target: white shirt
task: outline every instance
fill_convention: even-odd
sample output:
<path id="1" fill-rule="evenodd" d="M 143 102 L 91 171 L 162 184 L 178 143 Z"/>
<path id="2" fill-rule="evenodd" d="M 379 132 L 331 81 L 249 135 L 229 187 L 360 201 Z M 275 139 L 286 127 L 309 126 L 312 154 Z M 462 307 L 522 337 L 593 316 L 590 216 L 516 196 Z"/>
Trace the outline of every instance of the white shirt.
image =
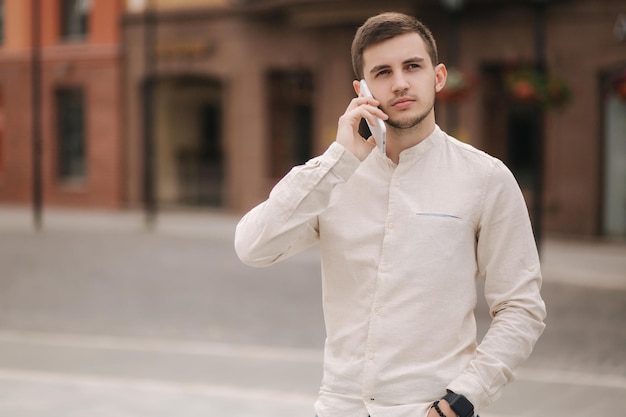
<path id="1" fill-rule="evenodd" d="M 478 410 L 498 398 L 503 386 L 513 379 L 513 369 L 530 354 L 544 328 L 545 306 L 540 295 L 541 277 L 538 256 L 524 199 L 511 172 L 498 160 L 445 134 L 439 127 L 421 143 L 402 152 L 397 166 L 375 148 L 363 163 L 335 141 L 324 154 L 294 169 L 274 187 L 268 199 L 245 215 L 236 228 L 235 248 L 242 261 L 252 266 L 268 266 L 319 242 L 321 246 L 324 314 L 327 334 L 324 357 L 324 375 L 315 409 L 319 417 L 376 417 L 425 416 L 432 402 L 444 396 L 447 389 L 466 396 Z M 477 278 L 485 279 L 485 295 L 493 319 L 489 331 L 478 346 L 474 313 Z"/>

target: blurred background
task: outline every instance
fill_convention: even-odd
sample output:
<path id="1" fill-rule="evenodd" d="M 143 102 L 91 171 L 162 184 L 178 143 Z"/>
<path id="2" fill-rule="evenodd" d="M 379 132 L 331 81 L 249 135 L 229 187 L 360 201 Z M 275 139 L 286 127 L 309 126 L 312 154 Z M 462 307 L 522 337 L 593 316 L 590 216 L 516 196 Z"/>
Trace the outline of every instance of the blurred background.
<path id="1" fill-rule="evenodd" d="M 226 416 L 313 415 L 312 406 L 321 374 L 321 352 L 324 335 L 320 306 L 319 271 L 314 251 L 267 270 L 252 270 L 239 264 L 232 251 L 232 234 L 238 216 L 265 198 L 273 185 L 293 166 L 323 152 L 334 139 L 337 119 L 353 96 L 350 46 L 355 30 L 368 16 L 393 9 L 419 17 L 432 29 L 449 72 L 448 84 L 436 101 L 437 121 L 445 131 L 503 160 L 515 173 L 526 198 L 543 260 L 549 325 L 534 355 L 503 399 L 483 414 L 488 417 L 621 415 L 626 405 L 626 141 L 626 1 L 622 0 L 49 0 L 0 0 L 0 386 L 0 416 L 11 416 L 193 416 L 215 411 Z M 489 317 L 479 306 L 479 324 L 484 331 Z"/>

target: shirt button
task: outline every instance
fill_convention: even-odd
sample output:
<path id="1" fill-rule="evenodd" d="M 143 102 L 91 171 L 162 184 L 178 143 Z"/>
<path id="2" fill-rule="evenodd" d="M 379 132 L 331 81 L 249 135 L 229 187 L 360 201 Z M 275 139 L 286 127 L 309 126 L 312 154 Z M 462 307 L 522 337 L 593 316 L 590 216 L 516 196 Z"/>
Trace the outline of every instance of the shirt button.
<path id="1" fill-rule="evenodd" d="M 393 229 L 394 228 L 394 224 L 393 222 L 389 222 L 387 227 L 390 229 Z"/>
<path id="2" fill-rule="evenodd" d="M 375 354 L 371 352 L 369 353 L 368 353 L 367 357 L 369 360 L 373 360 L 375 358 Z"/>
<path id="3" fill-rule="evenodd" d="M 529 272 L 535 272 L 536 269 L 534 265 L 532 265 L 527 268 Z"/>
<path id="4" fill-rule="evenodd" d="M 383 310 L 379 307 L 376 307 L 374 310 L 374 311 L 376 315 L 380 315 L 382 311 Z"/>

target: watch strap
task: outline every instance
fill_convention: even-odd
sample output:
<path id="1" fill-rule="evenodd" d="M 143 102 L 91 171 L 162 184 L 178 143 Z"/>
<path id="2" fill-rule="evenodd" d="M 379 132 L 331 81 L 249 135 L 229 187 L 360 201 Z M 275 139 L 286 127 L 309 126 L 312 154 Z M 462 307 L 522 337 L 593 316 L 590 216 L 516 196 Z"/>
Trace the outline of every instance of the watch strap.
<path id="1" fill-rule="evenodd" d="M 455 393 L 452 391 L 448 390 L 446 394 L 442 399 L 447 401 L 454 412 L 460 417 L 474 417 L 474 407 L 472 403 L 464 396 L 460 394 Z"/>

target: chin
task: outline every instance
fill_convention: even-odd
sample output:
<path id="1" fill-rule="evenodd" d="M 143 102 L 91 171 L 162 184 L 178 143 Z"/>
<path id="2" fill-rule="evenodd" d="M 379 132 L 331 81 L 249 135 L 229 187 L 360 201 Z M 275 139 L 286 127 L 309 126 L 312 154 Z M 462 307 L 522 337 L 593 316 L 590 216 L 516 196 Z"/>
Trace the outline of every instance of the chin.
<path id="1" fill-rule="evenodd" d="M 400 119 L 389 119 L 386 121 L 388 125 L 398 129 L 410 129 L 415 127 L 419 125 L 427 118 L 431 111 L 425 113 L 419 114 L 412 116 L 406 116 Z"/>

